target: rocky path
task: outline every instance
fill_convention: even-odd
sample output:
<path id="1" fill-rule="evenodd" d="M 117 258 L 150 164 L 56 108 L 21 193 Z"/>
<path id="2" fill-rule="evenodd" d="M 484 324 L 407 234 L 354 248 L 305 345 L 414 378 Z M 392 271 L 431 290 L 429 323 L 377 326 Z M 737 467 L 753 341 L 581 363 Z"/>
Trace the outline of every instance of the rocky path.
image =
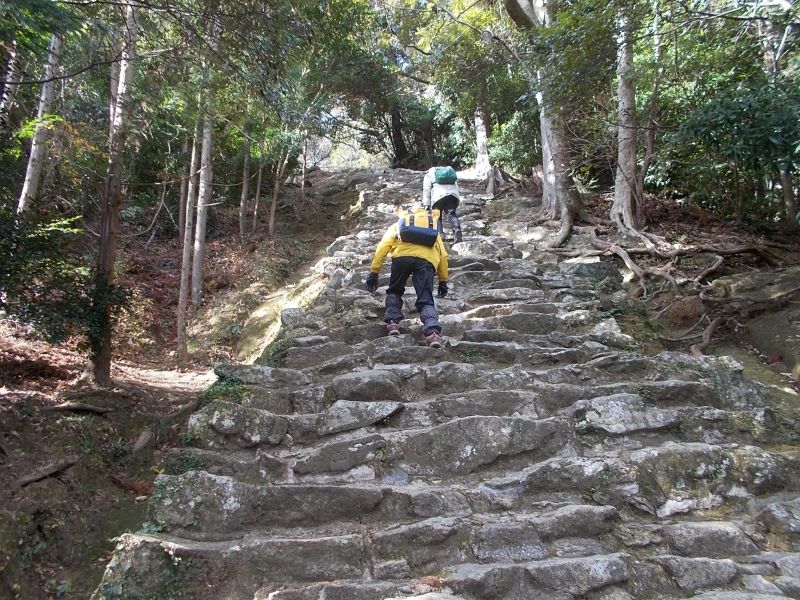
<path id="1" fill-rule="evenodd" d="M 536 249 L 537 233 L 524 225 L 531 208 L 516 198 L 492 200 L 469 194 L 460 210 L 466 239 L 451 248 L 451 295 L 438 301 L 446 343 L 441 351 L 424 347 L 419 321 L 405 320 L 400 337 L 386 338 L 382 315 L 388 264 L 375 296 L 361 286 L 374 247 L 400 204 L 416 191 L 418 174 L 399 171 L 387 185 L 362 185 L 364 206 L 351 234 L 336 241 L 317 268 L 328 284 L 311 308 L 284 310 L 280 338 L 255 365 L 226 364 L 215 368 L 227 395 L 204 406 L 190 419 L 185 447 L 169 456 L 170 473 L 159 477 L 149 506 L 150 522 L 141 532 L 123 536 L 94 598 L 185 598 L 279 600 L 375 600 L 416 597 L 426 600 L 623 600 L 630 599 L 775 600 L 800 595 L 800 464 L 794 413 L 773 401 L 769 387 L 743 379 L 739 365 L 728 358 L 698 358 L 675 351 L 646 356 L 612 317 L 629 308 L 619 272 L 609 263 L 561 263 Z M 409 287 L 406 314 L 416 318 Z"/>

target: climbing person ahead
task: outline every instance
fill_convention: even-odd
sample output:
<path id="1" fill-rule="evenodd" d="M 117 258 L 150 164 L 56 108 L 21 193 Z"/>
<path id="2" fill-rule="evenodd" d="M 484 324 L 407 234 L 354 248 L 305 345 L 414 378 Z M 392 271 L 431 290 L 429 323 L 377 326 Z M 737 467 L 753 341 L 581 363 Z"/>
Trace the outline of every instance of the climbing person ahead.
<path id="1" fill-rule="evenodd" d="M 460 194 L 457 182 L 457 176 L 455 171 L 451 166 L 431 167 L 423 176 L 423 194 L 422 205 L 426 208 L 439 210 L 446 215 L 451 225 L 455 242 L 462 242 L 462 231 L 456 210 L 460 203 Z M 442 234 L 442 225 L 440 220 L 439 230 Z"/>
<path id="2" fill-rule="evenodd" d="M 408 212 L 401 211 L 399 220 L 388 228 L 378 245 L 371 266 L 371 271 L 364 283 L 366 289 L 371 293 L 377 289 L 379 271 L 388 254 L 392 256 L 390 280 L 386 295 L 384 319 L 389 335 L 399 335 L 399 322 L 404 319 L 402 298 L 407 280 L 410 276 L 417 296 L 415 305 L 422 323 L 427 345 L 433 348 L 441 348 L 441 328 L 433 297 L 433 282 L 435 273 L 439 280 L 437 296 L 442 299 L 448 294 L 448 263 L 446 251 L 436 223 L 440 218 L 440 211 L 428 211 L 421 207 L 416 207 Z M 417 239 L 406 229 L 409 224 L 413 227 L 421 237 Z M 403 241 L 413 238 L 417 241 Z"/>

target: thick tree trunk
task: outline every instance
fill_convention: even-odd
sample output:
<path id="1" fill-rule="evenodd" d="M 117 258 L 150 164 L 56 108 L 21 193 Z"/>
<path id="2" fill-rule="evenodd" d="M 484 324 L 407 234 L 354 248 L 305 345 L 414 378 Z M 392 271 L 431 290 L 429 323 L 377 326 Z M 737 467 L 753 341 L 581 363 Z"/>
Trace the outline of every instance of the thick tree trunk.
<path id="1" fill-rule="evenodd" d="M 548 138 L 553 165 L 554 183 L 554 189 L 558 202 L 561 225 L 555 240 L 550 243 L 550 247 L 558 247 L 565 243 L 569 237 L 576 217 L 581 211 L 581 200 L 575 187 L 571 173 L 570 158 L 565 142 L 566 136 L 560 119 L 550 119 L 550 126 Z M 546 105 L 542 111 L 550 110 Z"/>
<path id="2" fill-rule="evenodd" d="M 287 149 L 275 173 L 276 177 L 274 182 L 270 208 L 269 222 L 268 227 L 268 234 L 270 238 L 274 237 L 275 218 L 278 198 L 280 192 L 281 184 L 286 167 L 288 163 L 290 153 L 289 149 Z"/>
<path id="3" fill-rule="evenodd" d="M 13 42 L 10 47 L 4 78 L 5 82 L 0 100 L 0 131 L 4 129 L 8 126 L 10 112 L 15 105 L 21 77 L 16 46 L 16 42 Z"/>
<path id="4" fill-rule="evenodd" d="M 548 139 L 549 139 L 552 125 L 543 108 L 541 94 L 537 94 L 540 108 L 540 132 L 542 143 L 542 215 L 552 219 L 559 219 L 559 207 L 555 184 L 555 168 Z"/>
<path id="5" fill-rule="evenodd" d="M 409 158 L 409 153 L 402 134 L 402 121 L 399 108 L 393 105 L 391 113 L 391 137 L 394 154 L 394 164 L 397 166 L 405 166 Z"/>
<path id="6" fill-rule="evenodd" d="M 202 148 L 200 166 L 200 175 L 197 206 L 197 216 L 194 239 L 191 290 L 192 304 L 199 305 L 203 300 L 203 290 L 205 247 L 208 211 L 212 198 L 212 181 L 213 177 L 212 158 L 213 136 L 213 119 L 208 106 L 203 121 Z"/>
<path id="7" fill-rule="evenodd" d="M 38 197 L 39 191 L 39 185 L 44 164 L 47 158 L 47 150 L 48 126 L 44 121 L 47 115 L 52 112 L 56 81 L 52 78 L 56 75 L 60 62 L 61 44 L 62 40 L 60 34 L 55 34 L 51 37 L 47 64 L 45 68 L 37 116 L 37 125 L 32 142 L 30 154 L 23 186 L 18 202 L 17 213 L 23 213 L 30 203 Z"/>
<path id="8" fill-rule="evenodd" d="M 800 224 L 797 220 L 797 207 L 794 189 L 793 179 L 788 167 L 784 167 L 781 171 L 781 183 L 786 213 L 786 221 L 789 228 L 795 230 L 800 229 Z"/>
<path id="9" fill-rule="evenodd" d="M 125 14 L 124 40 L 120 63 L 120 72 L 113 120 L 110 129 L 109 159 L 103 197 L 98 261 L 94 287 L 93 308 L 96 318 L 95 327 L 90 335 L 92 376 L 98 385 L 106 386 L 111 384 L 111 344 L 112 324 L 111 297 L 114 286 L 114 269 L 122 190 L 123 163 L 130 117 L 130 101 L 134 74 L 137 24 L 135 8 L 129 4 Z"/>
<path id="10" fill-rule="evenodd" d="M 196 120 L 193 129 L 191 157 L 186 181 L 187 185 L 185 204 L 183 228 L 181 232 L 183 243 L 177 315 L 177 345 L 176 352 L 178 361 L 184 363 L 188 361 L 189 357 L 186 331 L 188 320 L 188 308 L 190 296 L 190 283 L 191 279 L 194 213 L 196 194 L 196 174 L 199 157 L 198 153 L 199 121 Z"/>
<path id="11" fill-rule="evenodd" d="M 245 129 L 245 139 L 243 145 L 244 160 L 243 164 L 242 185 L 239 210 L 239 237 L 243 240 L 246 235 L 246 218 L 247 202 L 249 194 L 250 166 L 250 156 L 251 142 L 249 134 L 249 128 Z"/>
<path id="12" fill-rule="evenodd" d="M 618 84 L 617 86 L 618 100 L 618 156 L 615 183 L 614 201 L 610 211 L 610 217 L 620 233 L 627 234 L 638 230 L 638 220 L 635 209 L 634 196 L 636 177 L 636 160 L 637 150 L 636 146 L 635 99 L 635 90 L 633 66 L 633 50 L 630 41 L 627 21 L 623 16 L 620 20 L 618 67 L 617 65 Z"/>
<path id="13" fill-rule="evenodd" d="M 540 109 L 540 123 L 543 153 L 543 212 L 560 214 L 561 226 L 558 234 L 551 246 L 560 246 L 568 239 L 575 219 L 581 210 L 581 202 L 574 185 L 571 173 L 569 155 L 565 141 L 566 135 L 563 121 L 552 99 L 545 97 L 541 91 L 536 94 Z M 547 25 L 551 22 L 550 7 L 545 0 L 504 0 L 504 5 L 509 16 L 520 29 L 529 30 L 539 26 Z M 540 70 L 536 75 L 539 82 L 543 81 L 544 73 Z M 531 76 L 531 86 L 538 84 Z"/>
<path id="14" fill-rule="evenodd" d="M 645 151 L 641 167 L 637 175 L 635 194 L 636 209 L 635 213 L 640 227 L 646 223 L 646 210 L 644 206 L 644 187 L 649 168 L 655 156 L 655 143 L 656 117 L 659 105 L 660 93 L 660 84 L 664 69 L 660 66 L 661 54 L 661 35 L 660 31 L 661 23 L 658 0 L 653 0 L 653 20 L 651 31 L 653 38 L 653 60 L 655 67 L 655 73 L 647 117 L 647 123 L 645 133 Z"/>
<path id="15" fill-rule="evenodd" d="M 474 122 L 476 142 L 476 150 L 475 173 L 477 178 L 481 179 L 485 178 L 491 169 L 488 147 L 488 138 L 483 109 L 479 108 L 475 111 Z"/>

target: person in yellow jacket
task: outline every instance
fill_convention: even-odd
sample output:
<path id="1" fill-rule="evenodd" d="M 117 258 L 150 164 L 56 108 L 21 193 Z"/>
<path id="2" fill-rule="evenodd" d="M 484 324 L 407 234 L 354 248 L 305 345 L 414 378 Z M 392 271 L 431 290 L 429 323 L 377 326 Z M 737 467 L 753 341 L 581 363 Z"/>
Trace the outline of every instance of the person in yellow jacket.
<path id="1" fill-rule="evenodd" d="M 435 243 L 432 247 L 400 241 L 398 223 L 389 227 L 377 247 L 371 266 L 371 271 L 364 283 L 366 289 L 371 293 L 377 289 L 378 281 L 378 274 L 388 254 L 392 256 L 390 281 L 386 296 L 384 320 L 386 322 L 389 335 L 399 335 L 399 322 L 404 318 L 402 297 L 408 278 L 411 277 L 417 298 L 415 305 L 422 323 L 427 345 L 433 348 L 441 348 L 441 327 L 433 297 L 433 287 L 434 273 L 438 276 L 439 281 L 437 293 L 438 298 L 444 298 L 448 292 L 448 261 L 447 254 L 441 235 L 437 236 Z"/>

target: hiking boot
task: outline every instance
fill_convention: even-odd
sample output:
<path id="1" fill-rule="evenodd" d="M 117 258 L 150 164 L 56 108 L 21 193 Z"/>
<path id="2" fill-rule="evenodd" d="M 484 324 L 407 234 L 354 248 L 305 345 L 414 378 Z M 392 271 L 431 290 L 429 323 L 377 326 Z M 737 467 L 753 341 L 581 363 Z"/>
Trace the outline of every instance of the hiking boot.
<path id="1" fill-rule="evenodd" d="M 435 331 L 425 337 L 426 343 L 428 347 L 438 349 L 442 347 L 442 343 L 440 334 Z"/>
<path id="2" fill-rule="evenodd" d="M 459 230 L 454 233 L 454 239 L 455 243 L 459 243 L 463 241 L 462 232 Z"/>
<path id="3" fill-rule="evenodd" d="M 387 323 L 387 327 L 388 335 L 391 336 L 396 336 L 400 335 L 399 324 L 394 322 L 389 322 Z"/>

